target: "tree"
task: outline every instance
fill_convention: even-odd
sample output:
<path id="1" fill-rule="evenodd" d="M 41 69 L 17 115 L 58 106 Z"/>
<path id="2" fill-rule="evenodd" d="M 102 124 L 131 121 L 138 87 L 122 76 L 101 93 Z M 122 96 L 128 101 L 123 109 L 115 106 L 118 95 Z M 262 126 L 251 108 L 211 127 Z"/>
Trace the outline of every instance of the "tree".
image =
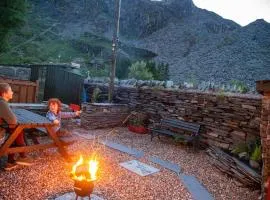
<path id="1" fill-rule="evenodd" d="M 147 69 L 146 64 L 144 61 L 138 62 L 140 61 L 133 63 L 129 68 L 129 72 L 128 77 L 130 78 L 134 78 L 138 80 L 152 80 L 153 78 L 153 74 Z"/>
<path id="2" fill-rule="evenodd" d="M 1 0 L 0 3 L 0 52 L 2 52 L 7 48 L 8 44 L 8 39 L 11 34 L 13 30 L 19 27 L 24 24 L 27 7 L 27 5 L 26 0 Z"/>
<path id="3" fill-rule="evenodd" d="M 146 68 L 149 69 L 147 70 L 153 74 L 153 78 L 154 80 L 158 80 L 163 81 L 168 79 L 168 66 L 169 66 L 168 64 L 160 63 L 156 64 L 156 63 L 152 61 L 148 61 L 146 64 Z"/>

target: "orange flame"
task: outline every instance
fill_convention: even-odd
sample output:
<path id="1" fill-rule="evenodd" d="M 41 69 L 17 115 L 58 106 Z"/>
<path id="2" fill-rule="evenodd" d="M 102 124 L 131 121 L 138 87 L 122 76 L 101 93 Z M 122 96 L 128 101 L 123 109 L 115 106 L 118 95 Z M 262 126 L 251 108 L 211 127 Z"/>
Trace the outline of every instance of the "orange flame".
<path id="1" fill-rule="evenodd" d="M 80 157 L 78 161 L 73 165 L 71 173 L 74 180 L 76 180 L 83 181 L 81 180 L 93 181 L 97 179 L 96 175 L 98 168 L 98 161 L 95 159 L 91 159 L 87 162 L 85 162 L 81 154 Z M 78 172 L 77 172 L 79 167 L 82 167 L 87 168 L 89 169 L 82 171 L 77 177 Z"/>

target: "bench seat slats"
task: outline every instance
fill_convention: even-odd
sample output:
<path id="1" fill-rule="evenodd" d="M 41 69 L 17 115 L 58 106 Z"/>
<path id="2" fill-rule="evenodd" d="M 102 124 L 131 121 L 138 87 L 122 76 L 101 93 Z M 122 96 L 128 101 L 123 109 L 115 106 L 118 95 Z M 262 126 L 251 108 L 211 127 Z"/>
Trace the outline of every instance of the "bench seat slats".
<path id="1" fill-rule="evenodd" d="M 161 124 L 167 125 L 166 124 L 177 127 L 182 128 L 183 128 L 187 129 L 191 131 L 198 132 L 200 128 L 200 125 L 194 124 L 189 123 L 191 122 L 185 122 L 178 120 L 179 121 L 175 120 L 167 119 L 163 119 L 162 121 L 161 119 Z"/>
<path id="2" fill-rule="evenodd" d="M 196 128 L 200 128 L 200 125 L 198 124 L 196 124 L 189 122 L 182 121 L 173 119 L 162 119 L 161 121 L 168 123 L 172 123 L 185 126 Z"/>
<path id="3" fill-rule="evenodd" d="M 166 130 L 156 129 L 152 129 L 153 132 L 166 135 L 172 136 L 176 136 L 177 138 L 181 138 L 185 140 L 190 141 L 192 140 L 192 136 L 185 135 L 181 135 L 177 133 L 171 132 L 173 131 Z"/>
<path id="4" fill-rule="evenodd" d="M 189 127 L 181 126 L 174 125 L 168 124 L 162 124 L 161 127 L 171 129 L 179 129 L 187 131 L 193 133 L 197 133 L 198 131 L 198 129 L 194 129 Z"/>
<path id="5" fill-rule="evenodd" d="M 168 119 L 161 119 L 160 123 L 150 130 L 151 130 L 151 141 L 154 136 L 165 135 L 174 137 L 177 139 L 181 139 L 187 142 L 192 142 L 194 148 L 195 142 L 199 140 L 197 140 L 199 136 L 200 129 L 201 125 L 190 122 L 186 122 L 181 120 L 166 118 Z"/>
<path id="6" fill-rule="evenodd" d="M 195 124 L 190 123 L 192 122 L 186 122 L 178 120 L 164 119 L 160 121 L 162 121 L 162 122 L 174 124 L 181 125 L 194 128 L 199 128 L 200 126 L 201 125 Z"/>

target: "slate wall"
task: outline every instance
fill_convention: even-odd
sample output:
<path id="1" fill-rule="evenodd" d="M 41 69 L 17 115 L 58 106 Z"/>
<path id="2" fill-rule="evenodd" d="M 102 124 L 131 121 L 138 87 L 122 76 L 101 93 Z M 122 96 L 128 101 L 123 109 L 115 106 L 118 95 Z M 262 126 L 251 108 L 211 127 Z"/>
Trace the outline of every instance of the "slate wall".
<path id="1" fill-rule="evenodd" d="M 142 111 L 148 113 L 153 121 L 158 122 L 159 119 L 167 117 L 181 119 L 198 123 L 203 125 L 203 137 L 201 141 L 218 146 L 225 149 L 229 149 L 236 144 L 260 137 L 260 123 L 261 117 L 262 99 L 261 95 L 231 94 L 206 92 L 169 89 L 145 88 L 123 87 L 115 87 L 114 101 L 118 103 L 127 103 L 134 110 Z M 87 93 L 91 97 L 92 92 L 95 87 L 99 87 L 105 95 L 108 90 L 107 86 L 93 84 L 89 84 L 85 85 Z"/>

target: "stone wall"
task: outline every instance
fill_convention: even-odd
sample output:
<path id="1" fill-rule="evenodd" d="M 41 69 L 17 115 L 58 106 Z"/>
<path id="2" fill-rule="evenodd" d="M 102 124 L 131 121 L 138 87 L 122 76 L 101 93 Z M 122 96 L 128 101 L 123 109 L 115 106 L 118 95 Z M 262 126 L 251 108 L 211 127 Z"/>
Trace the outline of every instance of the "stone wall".
<path id="1" fill-rule="evenodd" d="M 29 68 L 16 67 L 8 66 L 0 66 L 0 76 L 2 76 L 10 78 L 14 78 L 22 80 L 29 80 L 30 78 L 31 73 L 31 69 Z"/>
<path id="2" fill-rule="evenodd" d="M 242 95 L 229 95 L 213 93 L 205 93 L 193 91 L 176 91 L 156 90 L 144 89 L 139 91 L 139 103 L 136 107 L 140 110 L 143 110 L 150 113 L 153 119 L 156 115 L 161 118 L 170 117 L 196 122 L 203 125 L 205 128 L 202 141 L 227 149 L 240 142 L 248 141 L 260 136 L 259 128 L 260 124 L 261 104 L 261 98 L 253 95 L 246 96 Z"/>
<path id="3" fill-rule="evenodd" d="M 225 149 L 230 149 L 233 145 L 260 137 L 260 121 L 262 102 L 261 104 L 262 97 L 258 95 L 229 94 L 180 90 L 168 89 L 145 88 L 123 87 L 115 87 L 115 91 L 114 98 L 117 103 L 128 103 L 132 109 L 146 112 L 150 115 L 152 120 L 157 122 L 159 119 L 167 117 L 182 119 L 188 121 L 192 121 L 204 125 L 202 141 L 218 146 Z M 107 92 L 107 87 L 103 85 L 86 85 L 87 89 L 85 90 L 91 95 L 93 88 L 98 87 L 103 91 Z"/>
<path id="4" fill-rule="evenodd" d="M 121 126 L 130 113 L 129 108 L 127 104 L 120 104 L 100 103 L 83 103 L 82 105 L 82 109 L 83 111 L 81 115 L 81 126 L 87 129 L 92 129 L 103 128 Z"/>

